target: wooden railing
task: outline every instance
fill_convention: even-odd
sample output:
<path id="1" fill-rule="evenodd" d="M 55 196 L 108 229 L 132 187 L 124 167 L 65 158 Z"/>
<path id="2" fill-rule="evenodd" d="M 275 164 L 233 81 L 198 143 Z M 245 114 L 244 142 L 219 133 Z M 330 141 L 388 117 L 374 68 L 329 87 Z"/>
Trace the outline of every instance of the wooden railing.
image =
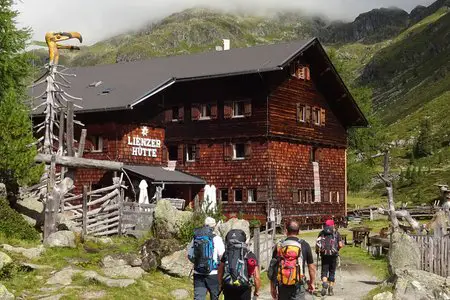
<path id="1" fill-rule="evenodd" d="M 272 256 L 273 247 L 275 243 L 275 239 L 276 229 L 275 222 L 267 222 L 266 225 L 266 230 L 260 231 L 260 227 L 254 228 L 254 232 L 253 237 L 250 241 L 249 244 L 250 249 L 254 252 L 261 267 L 261 271 L 265 271 L 268 267 Z"/>
<path id="2" fill-rule="evenodd" d="M 450 276 L 450 235 L 448 234 L 442 237 L 436 237 L 428 235 L 409 235 L 418 243 L 420 252 L 420 269 L 429 272 L 445 277 Z"/>

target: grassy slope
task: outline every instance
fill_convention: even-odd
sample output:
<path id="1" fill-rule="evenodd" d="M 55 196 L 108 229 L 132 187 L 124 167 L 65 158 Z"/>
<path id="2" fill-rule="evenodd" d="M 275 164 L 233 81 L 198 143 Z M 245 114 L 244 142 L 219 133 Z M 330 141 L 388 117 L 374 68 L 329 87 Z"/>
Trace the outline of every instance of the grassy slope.
<path id="1" fill-rule="evenodd" d="M 36 264 L 52 266 L 55 270 L 59 270 L 68 266 L 67 259 L 71 259 L 83 260 L 83 263 L 76 264 L 75 268 L 86 270 L 93 270 L 101 273 L 99 263 L 104 256 L 114 253 L 136 253 L 143 241 L 130 238 L 114 238 L 114 245 L 103 245 L 90 242 L 86 244 L 92 249 L 97 249 L 98 253 L 87 253 L 78 241 L 76 249 L 47 249 L 45 253 L 39 258 L 30 261 L 18 254 L 8 253 L 15 262 L 20 261 L 28 261 Z M 160 299 L 175 299 L 170 296 L 170 291 L 177 289 L 186 289 L 192 293 L 192 281 L 187 278 L 172 278 L 172 276 L 169 281 L 167 275 L 160 272 L 153 272 L 146 275 L 135 284 L 127 288 L 109 288 L 100 284 L 86 280 L 81 276 L 74 276 L 72 286 L 82 286 L 84 291 L 96 291 L 101 290 L 106 291 L 106 296 L 102 299 L 147 299 L 150 294 L 153 298 Z M 14 264 L 10 269 L 10 276 L 3 270 L 0 274 L 0 280 L 10 291 L 14 291 L 16 297 L 26 290 L 31 295 L 44 294 L 38 290 L 44 286 L 46 281 L 51 275 L 52 270 L 46 269 L 28 272 L 18 269 Z M 11 243 L 16 246 L 31 247 L 35 245 L 33 243 L 16 240 L 6 239 L 0 236 L 0 244 L 5 243 Z M 61 299 L 80 299 L 80 289 L 67 289 L 62 292 L 66 295 Z"/>
<path id="2" fill-rule="evenodd" d="M 450 28 L 450 15 L 447 8 L 443 8 L 406 31 L 397 38 L 393 40 L 391 44 L 378 52 L 366 67 L 362 77 L 363 82 L 375 87 L 375 102 L 382 118 L 386 123 L 391 123 L 400 118 L 404 117 L 418 109 L 421 105 L 439 96 L 448 89 L 450 82 L 450 75 L 448 71 L 450 67 L 450 38 L 448 28 Z"/>
<path id="3" fill-rule="evenodd" d="M 141 60 L 146 58 L 200 52 L 214 49 L 216 45 L 222 45 L 222 39 L 227 38 L 231 40 L 231 47 L 243 47 L 260 44 L 274 43 L 278 41 L 285 41 L 306 38 L 312 36 L 316 25 L 309 18 L 302 16 L 300 12 L 292 13 L 283 13 L 269 17 L 248 16 L 222 13 L 205 9 L 195 9 L 186 10 L 172 15 L 135 33 L 121 35 L 98 43 L 89 47 L 83 47 L 80 52 L 64 53 L 65 64 L 83 66 L 88 65 L 112 63 L 119 61 Z M 41 62 L 46 58 L 46 51 L 35 51 Z"/>

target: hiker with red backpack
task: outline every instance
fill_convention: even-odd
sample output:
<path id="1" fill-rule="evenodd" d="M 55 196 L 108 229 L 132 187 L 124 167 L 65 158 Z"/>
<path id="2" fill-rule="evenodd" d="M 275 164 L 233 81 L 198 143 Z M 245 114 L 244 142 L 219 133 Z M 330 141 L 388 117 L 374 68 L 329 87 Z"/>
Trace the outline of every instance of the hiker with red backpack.
<path id="1" fill-rule="evenodd" d="M 218 276 L 218 268 L 220 260 L 225 250 L 222 238 L 220 236 L 216 236 L 213 232 L 216 222 L 212 217 L 206 217 L 204 224 L 205 226 L 194 230 L 194 237 L 188 247 L 188 258 L 194 265 L 194 300 L 204 300 L 208 290 L 211 300 L 218 300 L 220 291 Z"/>
<path id="2" fill-rule="evenodd" d="M 322 286 L 321 295 L 324 296 L 328 293 L 330 296 L 334 295 L 334 290 L 335 280 L 337 261 L 339 255 L 339 251 L 343 246 L 343 244 L 339 232 L 335 228 L 334 220 L 326 220 L 325 225 L 323 229 L 319 234 L 316 244 L 316 253 L 319 254 L 320 252 L 322 266 L 321 271 Z"/>
<path id="3" fill-rule="evenodd" d="M 225 240 L 226 249 L 221 261 L 218 272 L 219 283 L 223 292 L 225 300 L 251 300 L 252 290 L 252 286 L 255 286 L 254 296 L 258 297 L 261 284 L 259 267 L 257 259 L 254 253 L 249 250 L 246 243 L 247 238 L 245 232 L 240 229 L 232 229 L 227 234 Z"/>
<path id="4" fill-rule="evenodd" d="M 277 243 L 274 249 L 271 261 L 270 260 L 268 271 L 268 276 L 271 283 L 270 287 L 272 298 L 278 300 L 304 300 L 306 295 L 305 285 L 307 284 L 309 293 L 314 293 L 314 282 L 316 274 L 316 267 L 314 263 L 311 247 L 307 242 L 297 237 L 299 233 L 299 224 L 295 221 L 289 221 L 286 226 L 287 238 Z M 309 280 L 305 278 L 306 264 L 308 268 Z"/>

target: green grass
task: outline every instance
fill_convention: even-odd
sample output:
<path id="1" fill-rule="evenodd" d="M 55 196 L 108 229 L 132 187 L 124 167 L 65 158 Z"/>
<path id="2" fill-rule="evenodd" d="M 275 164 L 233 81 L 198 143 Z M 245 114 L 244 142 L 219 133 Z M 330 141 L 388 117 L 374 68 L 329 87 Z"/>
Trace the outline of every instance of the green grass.
<path id="1" fill-rule="evenodd" d="M 348 196 L 348 209 L 352 209 L 358 207 L 360 208 L 374 206 L 378 206 L 381 204 L 385 204 L 387 200 L 385 199 L 387 198 L 380 196 L 382 195 L 376 195 L 372 192 L 368 191 L 370 192 L 365 192 L 349 193 Z"/>
<path id="2" fill-rule="evenodd" d="M 344 262 L 349 262 L 353 263 L 360 264 L 368 268 L 379 280 L 383 280 L 387 278 L 389 274 L 388 271 L 388 263 L 386 257 L 374 257 L 367 253 L 367 251 L 360 248 L 360 247 L 346 246 L 340 250 L 340 254 Z"/>

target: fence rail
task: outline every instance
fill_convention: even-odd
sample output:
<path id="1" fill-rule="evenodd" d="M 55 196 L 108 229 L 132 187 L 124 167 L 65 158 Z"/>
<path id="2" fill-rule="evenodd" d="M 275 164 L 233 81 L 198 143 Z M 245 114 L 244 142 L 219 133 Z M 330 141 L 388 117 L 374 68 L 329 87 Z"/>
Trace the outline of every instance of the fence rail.
<path id="1" fill-rule="evenodd" d="M 443 237 L 437 237 L 426 235 L 409 235 L 418 243 L 420 251 L 420 266 L 421 270 L 427 271 L 444 277 L 450 276 L 450 235 L 447 234 Z"/>

